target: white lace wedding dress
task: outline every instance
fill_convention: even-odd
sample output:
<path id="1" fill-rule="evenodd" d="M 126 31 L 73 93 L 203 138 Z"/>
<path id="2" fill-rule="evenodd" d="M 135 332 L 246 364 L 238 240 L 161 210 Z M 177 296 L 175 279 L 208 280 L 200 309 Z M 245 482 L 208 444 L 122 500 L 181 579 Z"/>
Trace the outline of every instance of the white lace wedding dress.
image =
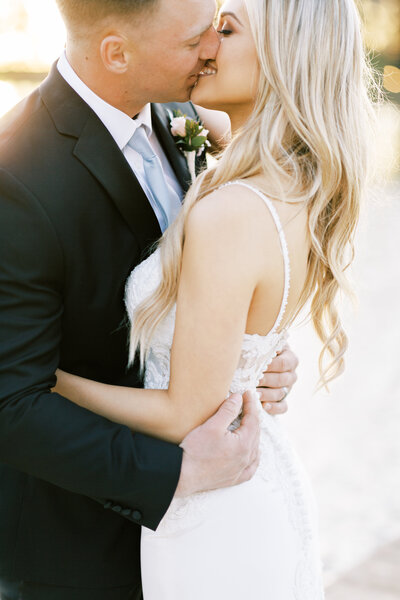
<path id="1" fill-rule="evenodd" d="M 278 418 L 264 412 L 260 405 L 261 435 L 261 463 L 253 479 L 238 486 L 196 494 L 184 499 L 174 499 L 156 532 L 142 527 L 141 557 L 144 600 L 320 600 L 324 597 L 321 576 L 314 502 L 308 479 L 291 446 Z M 230 392 L 243 392 L 256 387 L 262 373 L 285 342 L 286 334 L 277 332 L 285 311 L 290 286 L 290 265 L 286 242 L 277 213 L 271 201 L 257 189 L 243 182 L 231 182 L 249 187 L 264 200 L 273 217 L 279 232 L 285 267 L 285 285 L 280 312 L 274 327 L 267 336 L 245 334 L 239 363 L 230 387 Z M 164 389 L 168 387 L 170 371 L 170 351 L 174 332 L 175 312 L 174 308 L 156 330 L 146 365 L 145 388 Z M 133 271 L 127 283 L 126 294 L 127 311 L 130 316 L 138 303 L 153 292 L 160 280 L 161 274 L 160 254 L 158 249 Z"/>

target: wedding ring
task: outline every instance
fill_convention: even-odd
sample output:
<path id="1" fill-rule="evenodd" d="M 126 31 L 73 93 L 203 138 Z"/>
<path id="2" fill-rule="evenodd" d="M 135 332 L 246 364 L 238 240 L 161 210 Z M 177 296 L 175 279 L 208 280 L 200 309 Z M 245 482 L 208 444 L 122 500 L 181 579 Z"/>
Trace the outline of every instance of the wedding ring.
<path id="1" fill-rule="evenodd" d="M 289 391 L 288 387 L 284 386 L 282 389 L 284 393 L 284 396 L 277 402 L 282 402 L 286 397 L 288 395 Z"/>

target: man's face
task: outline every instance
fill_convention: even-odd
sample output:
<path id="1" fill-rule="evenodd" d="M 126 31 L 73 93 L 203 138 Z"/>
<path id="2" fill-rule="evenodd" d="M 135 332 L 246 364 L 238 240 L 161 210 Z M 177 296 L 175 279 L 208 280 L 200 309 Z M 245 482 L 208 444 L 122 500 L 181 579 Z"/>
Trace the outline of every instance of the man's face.
<path id="1" fill-rule="evenodd" d="M 184 102 L 188 100 L 199 73 L 208 59 L 215 59 L 219 45 L 219 40 L 213 25 L 216 8 L 215 0 L 161 0 L 152 14 L 140 20 L 130 32 L 130 38 L 133 50 L 132 54 L 131 83 L 137 92 L 139 86 L 145 101 L 160 102 L 168 102 L 175 101 Z"/>

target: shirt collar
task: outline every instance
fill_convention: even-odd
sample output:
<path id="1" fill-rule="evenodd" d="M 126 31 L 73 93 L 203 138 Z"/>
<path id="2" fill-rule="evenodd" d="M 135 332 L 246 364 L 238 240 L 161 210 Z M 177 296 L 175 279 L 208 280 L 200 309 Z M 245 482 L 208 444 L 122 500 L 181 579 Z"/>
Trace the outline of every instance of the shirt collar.
<path id="1" fill-rule="evenodd" d="M 152 123 L 151 108 L 150 104 L 145 105 L 141 112 L 133 119 L 123 112 L 103 100 L 88 87 L 77 75 L 69 63 L 64 50 L 57 64 L 58 70 L 65 80 L 96 114 L 110 133 L 121 151 L 126 146 L 134 134 L 137 128 L 142 125 L 146 128 L 147 135 L 150 136 L 152 132 Z"/>

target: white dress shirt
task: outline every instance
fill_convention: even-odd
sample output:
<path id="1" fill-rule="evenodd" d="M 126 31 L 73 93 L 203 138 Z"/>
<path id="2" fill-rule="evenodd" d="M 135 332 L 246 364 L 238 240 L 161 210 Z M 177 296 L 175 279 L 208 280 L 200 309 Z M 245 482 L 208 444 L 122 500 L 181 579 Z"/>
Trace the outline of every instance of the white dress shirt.
<path id="1" fill-rule="evenodd" d="M 160 160 L 170 197 L 174 203 L 180 206 L 183 196 L 183 191 L 167 158 L 153 130 L 150 103 L 145 106 L 135 119 L 104 101 L 89 88 L 78 76 L 70 65 L 64 51 L 59 60 L 57 66 L 58 70 L 64 79 L 96 114 L 110 133 L 127 160 L 151 204 L 160 224 L 162 219 L 159 209 L 152 199 L 152 195 L 147 185 L 143 166 L 143 160 L 141 155 L 128 145 L 137 128 L 142 125 L 146 128 L 150 144 Z"/>

